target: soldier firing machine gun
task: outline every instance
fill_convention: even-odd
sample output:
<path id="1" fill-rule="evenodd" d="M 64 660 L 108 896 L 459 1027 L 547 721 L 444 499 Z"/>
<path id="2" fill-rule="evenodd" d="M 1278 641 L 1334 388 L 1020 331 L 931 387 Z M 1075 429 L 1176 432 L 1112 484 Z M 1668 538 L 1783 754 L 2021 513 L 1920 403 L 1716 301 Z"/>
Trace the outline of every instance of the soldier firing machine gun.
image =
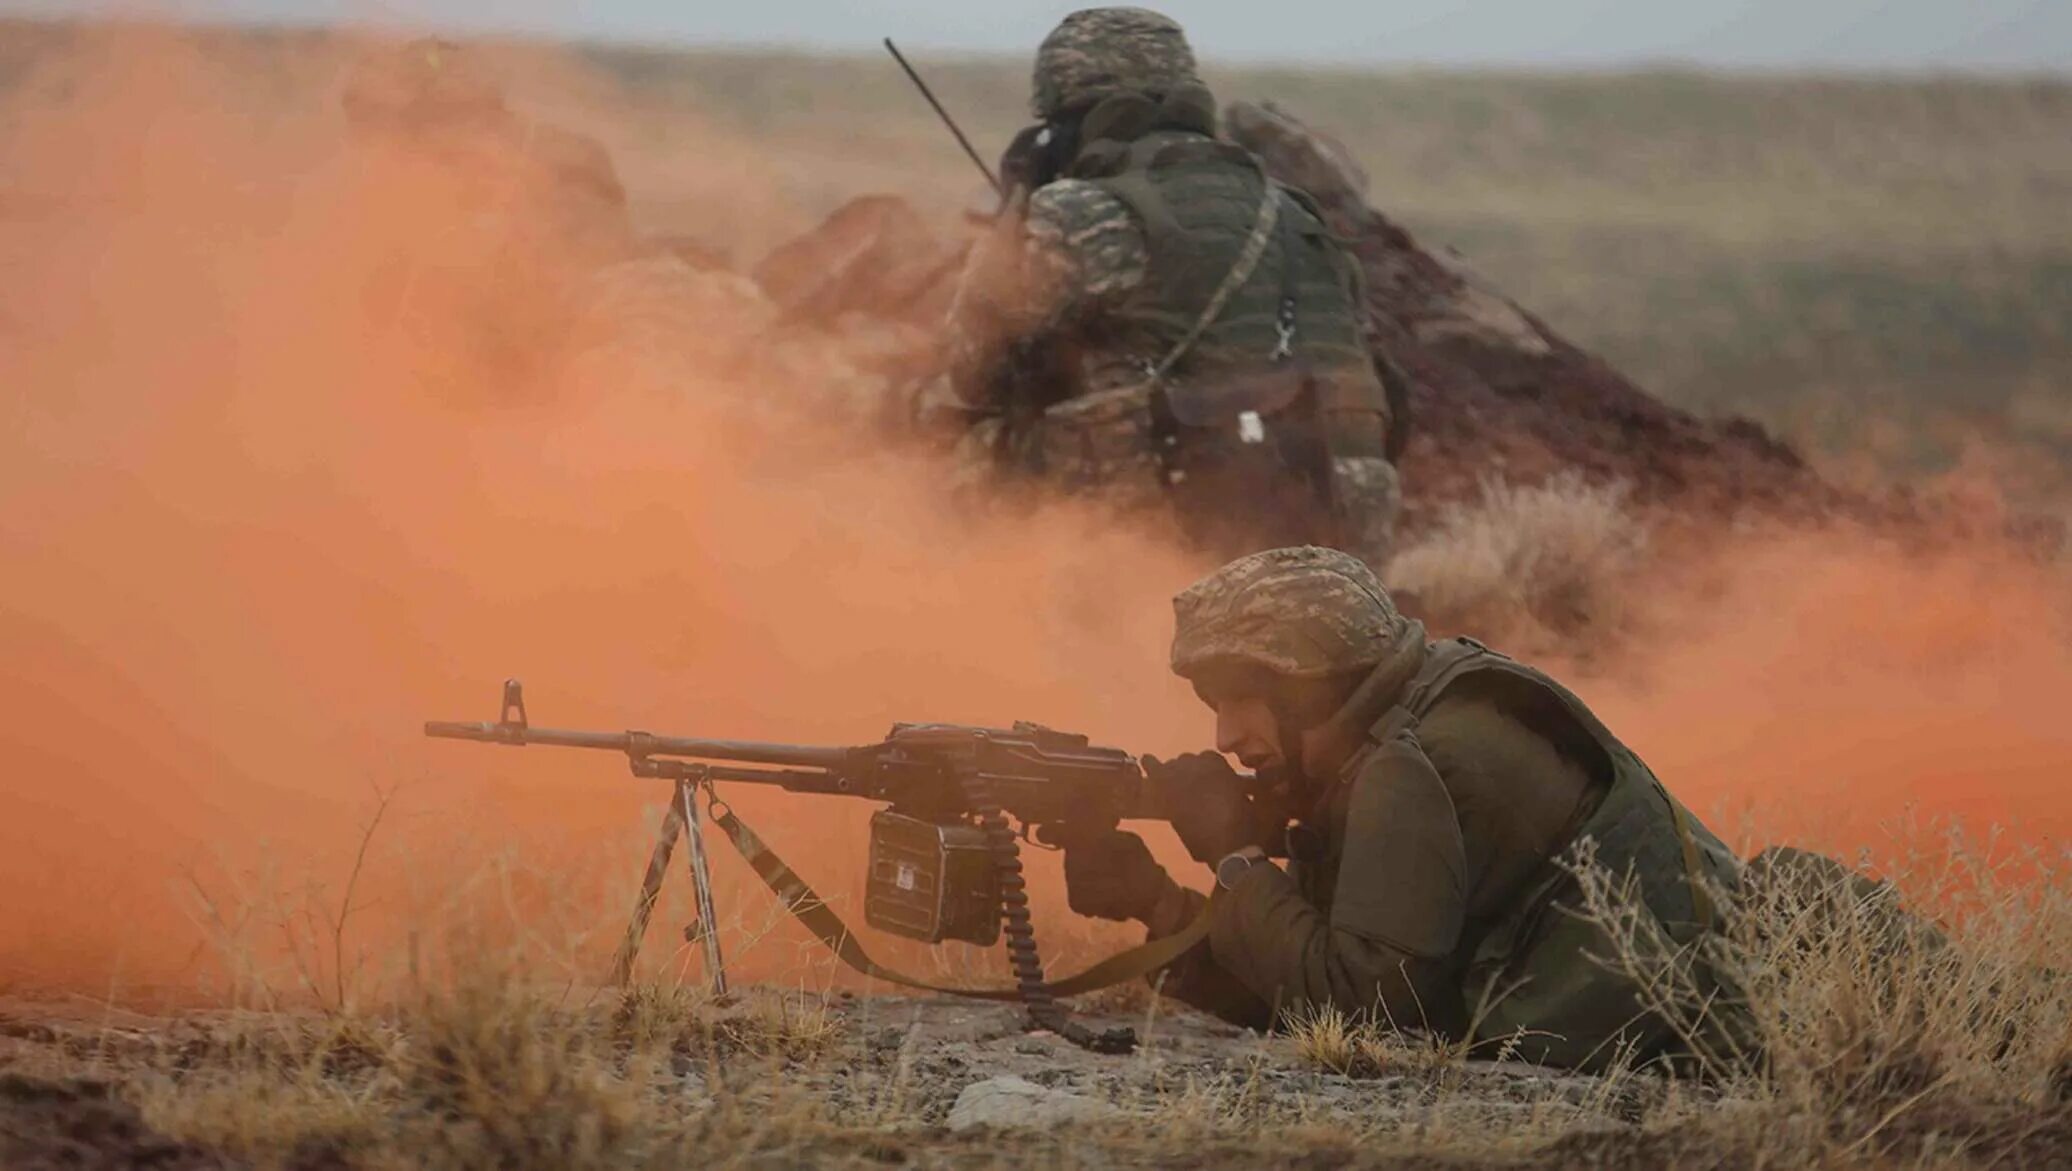
<path id="1" fill-rule="evenodd" d="M 851 747 L 825 747 L 539 728 L 529 724 L 520 681 L 505 681 L 497 722 L 426 722 L 427 736 L 516 746 L 545 745 L 622 752 L 635 776 L 673 782 L 672 798 L 614 965 L 614 980 L 628 982 L 678 836 L 687 835 L 698 920 L 685 934 L 701 944 L 713 990 L 724 995 L 726 982 L 697 797 L 704 795 L 707 814 L 793 915 L 851 967 L 873 977 L 924 990 L 1023 1003 L 1032 1023 L 1099 1052 L 1126 1052 L 1135 1045 L 1130 1029 L 1093 1032 L 1069 1018 L 1057 999 L 1144 975 L 1171 962 L 1205 935 L 1206 915 L 1186 930 L 1110 958 L 1071 978 L 1045 981 L 1019 855 L 1021 840 L 1060 845 L 1077 835 L 1111 830 L 1123 819 L 1162 819 L 1155 794 L 1138 761 L 1123 750 L 1091 746 L 1087 738 L 1023 722 L 1010 729 L 900 722 L 880 743 Z M 1012 990 L 947 988 L 904 976 L 872 961 L 835 913 L 738 818 L 713 787 L 719 781 L 773 786 L 797 793 L 854 797 L 887 803 L 872 817 L 864 905 L 867 924 L 930 945 L 951 939 L 989 947 L 1004 936 L 1016 985 Z"/>

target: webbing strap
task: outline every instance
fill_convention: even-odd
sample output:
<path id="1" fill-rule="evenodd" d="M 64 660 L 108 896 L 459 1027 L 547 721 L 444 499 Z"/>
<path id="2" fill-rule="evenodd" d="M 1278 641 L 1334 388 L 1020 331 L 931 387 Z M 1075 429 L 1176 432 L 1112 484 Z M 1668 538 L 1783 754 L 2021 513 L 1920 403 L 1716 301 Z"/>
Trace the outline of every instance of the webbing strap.
<path id="1" fill-rule="evenodd" d="M 1298 281 L 1297 272 L 1299 241 L 1292 216 L 1280 215 L 1278 227 L 1281 247 L 1280 286 L 1276 314 L 1277 342 L 1270 356 L 1273 361 L 1283 361 L 1292 356 L 1292 345 L 1295 337 Z M 1266 182 L 1270 190 L 1274 187 L 1270 179 Z"/>
<path id="2" fill-rule="evenodd" d="M 1657 790 L 1670 806 L 1675 829 L 1680 842 L 1694 912 L 1701 927 L 1709 932 L 1716 928 L 1716 909 L 1706 887 L 1708 874 L 1702 865 L 1700 851 L 1691 827 L 1691 818 L 1684 806 L 1657 780 Z"/>
<path id="3" fill-rule="evenodd" d="M 712 820 L 786 909 L 849 967 L 864 975 L 909 988 L 976 999 L 1015 1002 L 1022 998 L 1015 989 L 974 989 L 941 985 L 911 977 L 877 963 L 866 953 L 841 918 L 727 806 L 715 807 Z M 1074 996 L 1149 975 L 1170 964 L 1207 937 L 1211 912 L 1206 908 L 1182 931 L 1121 952 L 1065 979 L 1046 983 L 1046 988 L 1057 997 Z"/>
<path id="4" fill-rule="evenodd" d="M 1072 976 L 1045 985 L 1054 996 L 1066 997 L 1079 995 L 1150 975 L 1170 965 L 1208 936 L 1211 918 L 1210 908 L 1206 904 L 1195 919 L 1179 932 L 1126 950 L 1097 963 Z"/>
<path id="5" fill-rule="evenodd" d="M 1155 387 L 1221 316 L 1230 299 L 1253 274 L 1262 258 L 1280 218 L 1279 189 L 1272 179 L 1254 162 L 1263 186 L 1263 196 L 1252 231 L 1226 275 L 1190 328 L 1149 371 L 1148 382 Z"/>

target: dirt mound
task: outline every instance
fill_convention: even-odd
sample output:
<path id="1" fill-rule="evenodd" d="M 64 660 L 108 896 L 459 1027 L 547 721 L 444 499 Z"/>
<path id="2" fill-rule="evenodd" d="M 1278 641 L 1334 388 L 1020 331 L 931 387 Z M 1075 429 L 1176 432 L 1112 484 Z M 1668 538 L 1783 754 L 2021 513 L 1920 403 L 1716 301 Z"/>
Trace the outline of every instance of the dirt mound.
<path id="1" fill-rule="evenodd" d="M 847 313 L 863 312 L 917 322 L 939 322 L 948 306 L 953 276 L 964 255 L 962 248 L 952 246 L 905 201 L 889 195 L 857 197 L 836 210 L 814 231 L 777 247 L 756 265 L 751 275 L 777 308 L 784 322 L 834 320 Z"/>
<path id="2" fill-rule="evenodd" d="M 1716 515 L 1751 511 L 1788 516 L 1868 511 L 1871 506 L 1822 481 L 1791 448 L 1750 420 L 1705 420 L 1656 399 L 1476 277 L 1457 256 L 1424 248 L 1406 230 L 1367 203 L 1366 177 L 1339 143 L 1269 104 L 1234 103 L 1225 111 L 1225 133 L 1261 158 L 1275 178 L 1310 193 L 1335 231 L 1352 242 L 1364 269 L 1373 334 L 1410 376 L 1413 435 L 1402 461 L 1411 517 L 1438 503 L 1472 498 L 1486 474 L 1529 485 L 1571 468 L 1593 481 L 1625 480 L 1639 502 Z"/>

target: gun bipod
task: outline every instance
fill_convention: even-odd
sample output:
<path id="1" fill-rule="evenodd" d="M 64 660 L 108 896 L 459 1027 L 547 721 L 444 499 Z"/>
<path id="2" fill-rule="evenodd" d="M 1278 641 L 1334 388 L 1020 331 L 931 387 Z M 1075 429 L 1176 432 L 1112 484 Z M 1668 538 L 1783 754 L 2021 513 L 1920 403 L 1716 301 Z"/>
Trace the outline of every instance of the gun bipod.
<path id="1" fill-rule="evenodd" d="M 725 996 L 728 990 L 700 814 L 695 799 L 701 787 L 717 803 L 705 765 L 639 756 L 628 756 L 635 775 L 673 780 L 672 796 L 647 867 L 628 928 L 614 962 L 614 982 L 622 986 L 629 983 L 678 836 L 687 836 L 697 916 L 695 940 L 687 929 L 686 940 L 702 943 L 708 977 L 715 996 Z"/>

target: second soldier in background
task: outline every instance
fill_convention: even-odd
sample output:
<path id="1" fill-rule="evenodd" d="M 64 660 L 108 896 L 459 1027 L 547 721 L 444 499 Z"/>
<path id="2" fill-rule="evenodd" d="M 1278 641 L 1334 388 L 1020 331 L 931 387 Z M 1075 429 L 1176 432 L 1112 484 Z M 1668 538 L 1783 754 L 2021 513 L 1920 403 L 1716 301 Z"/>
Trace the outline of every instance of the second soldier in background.
<path id="1" fill-rule="evenodd" d="M 1337 546 L 1378 567 L 1386 563 L 1399 499 L 1383 370 L 1365 341 L 1359 266 L 1303 195 L 1271 181 L 1254 155 L 1216 137 L 1216 108 L 1179 25 L 1142 8 L 1102 8 L 1073 13 L 1046 38 L 1036 56 L 1032 106 L 1041 123 L 1014 169 L 1029 189 L 1025 215 L 1008 220 L 975 250 L 960 280 L 951 315 L 950 389 L 977 419 L 968 446 L 1004 468 L 1129 504 L 1171 509 L 1188 540 L 1222 556 L 1305 541 Z"/>

